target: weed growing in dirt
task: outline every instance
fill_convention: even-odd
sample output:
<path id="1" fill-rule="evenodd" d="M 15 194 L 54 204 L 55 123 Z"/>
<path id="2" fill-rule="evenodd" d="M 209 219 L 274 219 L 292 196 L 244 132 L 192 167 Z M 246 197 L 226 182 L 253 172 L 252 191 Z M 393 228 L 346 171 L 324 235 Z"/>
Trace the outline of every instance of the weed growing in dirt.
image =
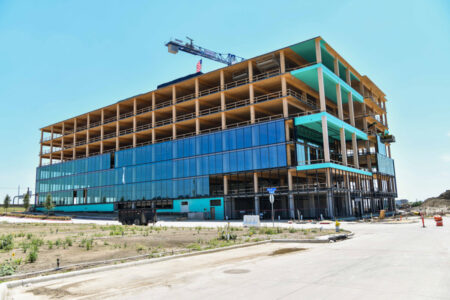
<path id="1" fill-rule="evenodd" d="M 192 243 L 188 245 L 187 244 L 187 248 L 192 250 L 195 251 L 200 251 L 202 249 L 200 245 L 197 243 Z"/>
<path id="2" fill-rule="evenodd" d="M 137 244 L 136 247 L 137 252 L 141 252 L 141 251 L 145 250 L 145 246 L 141 245 L 142 244 Z"/>
<path id="3" fill-rule="evenodd" d="M 28 263 L 33 263 L 37 260 L 38 256 L 38 249 L 34 244 L 31 248 L 30 252 L 28 254 L 26 259 Z"/>
<path id="4" fill-rule="evenodd" d="M 0 238 L 0 250 L 7 251 L 12 250 L 14 246 L 14 241 L 12 233 L 7 235 L 2 235 Z"/>
<path id="5" fill-rule="evenodd" d="M 6 276 L 13 275 L 15 272 L 17 268 L 20 263 L 17 263 L 17 260 L 8 259 L 1 264 L 0 265 L 0 276 Z"/>
<path id="6" fill-rule="evenodd" d="M 70 237 L 66 237 L 65 242 L 66 245 L 68 246 L 72 246 L 73 242 L 71 238 Z"/>
<path id="7" fill-rule="evenodd" d="M 48 248 L 50 251 L 53 247 L 53 242 L 49 240 L 47 242 Z"/>

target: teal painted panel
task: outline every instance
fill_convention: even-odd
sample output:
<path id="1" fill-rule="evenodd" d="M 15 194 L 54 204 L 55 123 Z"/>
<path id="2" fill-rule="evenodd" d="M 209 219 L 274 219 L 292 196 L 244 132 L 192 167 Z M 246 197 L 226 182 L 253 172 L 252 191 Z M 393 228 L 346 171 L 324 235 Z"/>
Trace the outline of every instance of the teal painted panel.
<path id="1" fill-rule="evenodd" d="M 310 39 L 310 40 L 299 43 L 290 47 L 292 50 L 309 62 L 315 62 L 316 60 L 315 47 L 315 39 Z"/>
<path id="2" fill-rule="evenodd" d="M 363 98 L 361 94 L 360 94 L 343 80 L 334 73 L 326 66 L 323 64 L 319 63 L 314 65 L 303 68 L 297 70 L 291 71 L 292 75 L 305 83 L 316 91 L 318 91 L 318 80 L 317 69 L 322 66 L 324 80 L 324 84 L 326 97 L 337 103 L 336 84 L 339 83 L 341 87 L 342 102 L 347 104 L 348 100 L 347 93 L 351 91 L 353 101 L 363 103 Z"/>
<path id="3" fill-rule="evenodd" d="M 224 201 L 222 197 L 216 197 L 214 198 L 207 198 L 191 199 L 187 199 L 173 200 L 173 209 L 158 209 L 158 212 L 166 212 L 177 213 L 181 212 L 181 202 L 188 202 L 189 212 L 210 212 L 210 200 L 221 200 L 221 206 L 215 206 L 215 220 L 224 220 Z"/>
<path id="4" fill-rule="evenodd" d="M 57 206 L 52 210 L 54 211 L 71 212 L 113 212 L 114 210 L 114 204 L 112 203 L 101 203 L 103 204 L 99 204 L 77 205 Z M 40 207 L 35 208 L 39 211 L 47 211 L 44 207 Z"/>
<path id="5" fill-rule="evenodd" d="M 339 130 L 340 128 L 344 128 L 346 135 L 346 140 L 351 140 L 351 134 L 354 133 L 356 134 L 357 138 L 364 140 L 368 140 L 367 134 L 345 122 L 326 112 L 322 112 L 318 113 L 294 118 L 294 123 L 296 126 L 300 125 L 305 126 L 318 132 L 322 132 L 321 124 L 322 116 L 327 116 L 327 124 L 329 132 L 329 136 L 335 139 L 340 139 Z"/>
<path id="6" fill-rule="evenodd" d="M 361 170 L 354 168 L 333 163 L 321 163 L 317 164 L 313 164 L 307 165 L 297 166 L 297 170 L 299 171 L 304 170 L 311 170 L 316 169 L 331 168 L 338 169 L 351 172 L 360 174 L 365 175 L 372 176 L 372 173 L 367 171 Z"/>

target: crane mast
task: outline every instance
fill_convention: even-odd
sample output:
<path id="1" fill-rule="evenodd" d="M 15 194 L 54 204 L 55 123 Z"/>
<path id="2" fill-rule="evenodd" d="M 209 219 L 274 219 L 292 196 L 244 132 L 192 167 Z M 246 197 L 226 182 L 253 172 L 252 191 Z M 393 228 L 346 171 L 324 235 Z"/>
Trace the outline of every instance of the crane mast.
<path id="1" fill-rule="evenodd" d="M 178 39 L 173 39 L 168 42 L 165 46 L 167 46 L 170 53 L 176 54 L 180 51 L 196 55 L 219 62 L 228 65 L 228 66 L 242 61 L 245 59 L 238 56 L 230 53 L 226 54 L 220 53 L 198 46 L 193 43 L 193 39 L 186 37 L 190 42 L 184 42 Z"/>

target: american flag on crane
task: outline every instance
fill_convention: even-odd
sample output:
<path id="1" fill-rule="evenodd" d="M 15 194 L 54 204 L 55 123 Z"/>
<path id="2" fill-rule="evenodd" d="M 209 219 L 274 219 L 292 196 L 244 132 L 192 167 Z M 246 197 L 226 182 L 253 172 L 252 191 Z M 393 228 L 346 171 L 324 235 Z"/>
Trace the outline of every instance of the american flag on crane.
<path id="1" fill-rule="evenodd" d="M 201 72 L 202 64 L 202 59 L 200 59 L 196 66 L 196 70 L 197 74 L 199 72 Z"/>

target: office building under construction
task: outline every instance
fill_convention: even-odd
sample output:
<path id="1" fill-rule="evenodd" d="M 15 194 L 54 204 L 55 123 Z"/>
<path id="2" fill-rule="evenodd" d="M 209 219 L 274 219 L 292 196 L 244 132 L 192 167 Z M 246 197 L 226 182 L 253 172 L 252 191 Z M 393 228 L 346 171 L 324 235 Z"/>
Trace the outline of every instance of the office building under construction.
<path id="1" fill-rule="evenodd" d="M 41 206 L 50 193 L 58 211 L 74 211 L 110 212 L 114 210 L 114 202 L 144 200 L 151 201 L 158 212 L 171 214 L 200 213 L 212 219 L 240 218 L 245 214 L 259 214 L 263 217 L 270 217 L 269 188 L 275 187 L 275 213 L 282 218 L 296 218 L 300 215 L 306 218 L 334 218 L 359 217 L 384 210 L 389 213 L 396 209 L 394 200 L 397 195 L 394 161 L 391 157 L 390 144 L 395 141 L 388 128 L 385 94 L 366 76 L 359 73 L 321 37 L 306 41 L 224 67 L 204 74 L 198 73 L 161 85 L 156 89 L 42 128 L 36 183 L 36 204 Z"/>

